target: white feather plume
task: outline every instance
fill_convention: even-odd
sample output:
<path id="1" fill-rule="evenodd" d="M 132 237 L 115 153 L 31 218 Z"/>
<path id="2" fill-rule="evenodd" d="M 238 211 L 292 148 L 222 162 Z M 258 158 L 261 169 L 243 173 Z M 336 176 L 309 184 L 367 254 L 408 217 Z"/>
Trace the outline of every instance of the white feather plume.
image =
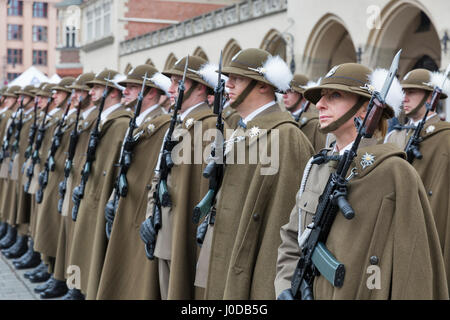
<path id="1" fill-rule="evenodd" d="M 436 71 L 435 72 L 431 72 L 429 85 L 433 88 L 436 86 L 443 90 L 441 91 L 448 96 L 450 93 L 450 79 L 445 79 L 446 75 L 440 72 Z"/>
<path id="2" fill-rule="evenodd" d="M 119 73 L 117 74 L 116 74 L 112 80 L 109 80 L 109 82 L 113 83 L 114 86 L 121 91 L 125 90 L 125 87 L 120 85 L 119 83 L 125 80 L 126 80 L 127 77 L 124 75 Z"/>
<path id="3" fill-rule="evenodd" d="M 218 73 L 216 72 L 219 68 L 218 65 L 211 63 L 205 63 L 197 72 L 201 77 L 207 83 L 214 88 L 217 86 L 218 80 Z M 221 78 L 227 81 L 228 78 L 224 75 L 222 73 Z"/>
<path id="4" fill-rule="evenodd" d="M 171 79 L 161 73 L 157 72 L 150 78 L 150 82 L 151 81 L 158 87 L 165 92 L 166 95 L 170 95 L 168 93 L 168 90 L 171 84 Z"/>
<path id="5" fill-rule="evenodd" d="M 293 75 L 285 61 L 279 56 L 269 56 L 267 60 L 259 70 L 269 82 L 273 84 L 276 88 L 283 92 L 287 91 L 290 87 L 290 83 L 293 77 Z"/>
<path id="6" fill-rule="evenodd" d="M 321 76 L 320 78 L 316 80 L 318 81 L 314 81 L 312 80 L 308 81 L 306 85 L 302 86 L 302 88 L 306 90 L 311 88 L 319 86 L 321 82 L 322 78 Z"/>
<path id="7" fill-rule="evenodd" d="M 395 76 L 386 97 L 386 104 L 393 108 L 395 116 L 399 116 L 404 98 L 404 92 L 398 79 Z M 382 89 L 385 81 L 390 71 L 380 68 L 376 68 L 369 76 L 369 83 L 376 91 L 380 92 Z"/>

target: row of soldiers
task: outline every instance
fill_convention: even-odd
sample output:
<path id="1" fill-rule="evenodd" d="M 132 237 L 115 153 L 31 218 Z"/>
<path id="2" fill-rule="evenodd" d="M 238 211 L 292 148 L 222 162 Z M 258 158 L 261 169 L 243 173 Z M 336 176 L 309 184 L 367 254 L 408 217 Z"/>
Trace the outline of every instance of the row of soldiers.
<path id="1" fill-rule="evenodd" d="M 293 75 L 283 60 L 263 50 L 252 48 L 240 51 L 226 66 L 217 66 L 197 56 L 185 56 L 163 73 L 148 65 L 137 66 L 125 76 L 109 69 L 96 73 L 84 73 L 77 78 L 65 77 L 57 84 L 42 83 L 38 89 L 32 86 L 2 88 L 0 103 L 2 141 L 0 179 L 0 247 L 4 256 L 11 259 L 17 269 L 32 269 L 24 275 L 32 282 L 42 282 L 35 290 L 44 298 L 85 299 L 287 299 L 298 297 L 291 284 L 311 224 L 330 174 L 335 171 L 341 155 L 350 148 L 357 135 L 357 119 L 364 119 L 375 88 L 380 92 L 385 76 L 359 64 L 349 63 L 336 66 L 316 83 L 301 74 Z M 349 221 L 338 215 L 325 244 L 347 268 L 344 285 L 332 284 L 317 272 L 312 279 L 316 299 L 448 299 L 448 218 L 450 125 L 429 108 L 437 84 L 431 72 L 420 69 L 411 71 L 401 82 L 394 79 L 381 116 L 374 121 L 375 135 L 362 139 L 348 179 L 348 200 L 357 216 Z M 426 111 L 426 124 L 420 132 L 420 157 L 408 162 L 405 146 Z M 381 286 L 375 290 L 365 284 L 369 265 L 379 265 L 381 272 Z M 263 140 L 267 143 L 263 148 L 278 160 L 252 162 L 250 156 Z M 399 126 L 387 136 L 387 119 L 400 115 L 401 105 L 410 122 Z M 203 139 L 210 130 L 223 132 L 223 139 Z M 210 155 L 206 161 L 196 161 L 199 148 L 201 155 Z M 282 92 L 283 103 L 276 102 Z M 243 163 L 238 150 L 244 151 Z"/>

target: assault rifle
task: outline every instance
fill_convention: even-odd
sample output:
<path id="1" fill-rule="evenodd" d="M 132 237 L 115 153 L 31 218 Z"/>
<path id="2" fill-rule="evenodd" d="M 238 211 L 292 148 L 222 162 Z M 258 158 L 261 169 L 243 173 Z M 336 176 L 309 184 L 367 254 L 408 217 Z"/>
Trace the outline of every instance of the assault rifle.
<path id="1" fill-rule="evenodd" d="M 78 125 L 82 100 L 81 95 L 79 98 L 79 102 L 76 113 L 76 118 L 74 128 L 71 132 L 67 158 L 66 157 L 64 168 L 64 179 L 59 184 L 58 188 L 58 192 L 60 197 L 58 201 L 57 209 L 59 213 L 62 213 L 62 208 L 67 187 L 67 181 L 69 177 L 70 173 L 72 169 L 73 159 L 75 154 L 76 144 L 77 146 L 79 136 Z"/>
<path id="2" fill-rule="evenodd" d="M 419 146 L 423 139 L 420 135 L 422 131 L 426 121 L 428 115 L 430 111 L 435 111 L 446 80 L 450 72 L 450 63 L 445 72 L 445 76 L 441 87 L 435 86 L 433 90 L 430 103 L 426 102 L 426 111 L 422 119 L 414 129 L 413 133 L 409 139 L 406 146 L 404 150 L 406 153 L 408 162 L 411 163 L 416 159 L 422 159 L 423 155 L 419 150 Z"/>
<path id="3" fill-rule="evenodd" d="M 37 203 L 41 203 L 43 199 L 43 194 L 48 182 L 49 175 L 49 171 L 55 171 L 55 161 L 54 156 L 61 143 L 61 139 L 63 134 L 62 130 L 65 125 L 66 120 L 68 112 L 70 108 L 72 101 L 72 97 L 74 93 L 74 90 L 72 90 L 72 94 L 68 100 L 64 114 L 58 123 L 53 136 L 51 145 L 48 154 L 43 170 L 39 174 L 38 181 L 40 186 L 36 193 L 36 199 Z"/>
<path id="4" fill-rule="evenodd" d="M 19 126 L 19 123 L 16 123 L 16 119 L 19 112 L 20 114 L 20 127 L 22 126 L 23 104 L 23 97 L 20 101 L 20 103 L 19 108 L 14 113 L 11 119 L 11 123 L 9 125 L 5 136 L 3 142 L 0 152 L 0 164 L 2 163 L 4 159 L 9 157 L 10 155 L 8 151 L 10 147 L 10 141 L 13 134 L 15 132 L 16 126 Z"/>
<path id="5" fill-rule="evenodd" d="M 88 145 L 86 160 L 83 167 L 81 175 L 81 184 L 74 188 L 72 195 L 72 200 L 74 204 L 72 211 L 72 220 L 76 221 L 81 201 L 83 199 L 86 185 L 88 178 L 90 174 L 92 165 L 95 160 L 95 156 L 96 150 L 98 144 L 99 136 L 99 127 L 101 119 L 101 115 L 103 110 L 106 98 L 109 93 L 109 81 L 111 81 L 109 74 L 106 80 L 106 84 L 102 96 L 101 102 L 99 106 L 99 112 L 97 118 L 96 123 L 93 129 L 90 134 Z"/>
<path id="6" fill-rule="evenodd" d="M 39 150 L 40 150 L 45 134 L 47 128 L 46 127 L 45 121 L 47 117 L 48 113 L 48 109 L 53 99 L 52 97 L 49 97 L 46 105 L 43 118 L 37 132 L 36 140 L 34 144 L 34 149 L 31 155 L 32 162 L 26 171 L 26 175 L 28 179 L 24 187 L 24 192 L 28 192 L 33 177 L 35 165 L 40 162 Z"/>
<path id="7" fill-rule="evenodd" d="M 126 177 L 128 169 L 130 168 L 132 160 L 132 155 L 136 142 L 133 136 L 134 131 L 137 127 L 136 122 L 137 117 L 139 117 L 141 110 L 146 80 L 149 80 L 146 73 L 143 78 L 143 81 L 140 93 L 139 93 L 135 108 L 134 117 L 130 119 L 129 126 L 121 151 L 119 163 L 120 167 L 118 176 L 117 176 L 114 184 L 113 199 L 109 200 L 105 208 L 106 230 L 107 239 L 109 239 L 115 215 L 120 197 L 126 197 L 128 190 L 128 182 Z"/>
<path id="8" fill-rule="evenodd" d="M 225 80 L 221 78 L 222 72 L 222 52 L 221 52 L 219 64 L 218 77 L 218 82 L 214 91 L 214 108 L 213 112 L 217 115 L 216 129 L 220 132 L 217 136 L 212 146 L 208 165 L 204 168 L 203 176 L 209 180 L 209 189 L 203 199 L 198 203 L 194 209 L 192 220 L 194 224 L 198 224 L 201 219 L 209 213 L 209 215 L 200 225 L 197 230 L 197 242 L 201 247 L 209 224 L 213 225 L 215 220 L 215 210 L 211 210 L 215 204 L 216 198 L 222 182 L 223 176 L 223 166 L 224 160 L 223 139 L 224 123 L 222 117 L 223 106 L 225 102 L 226 98 L 224 94 L 225 88 Z"/>
<path id="9" fill-rule="evenodd" d="M 38 103 L 38 99 L 36 96 L 35 100 L 34 109 L 33 123 L 30 128 L 28 136 L 28 145 L 25 151 L 24 155 L 25 159 L 24 164 L 22 168 L 22 173 L 24 172 L 25 168 L 25 164 L 30 157 L 32 153 L 32 149 L 37 130 L 38 128 L 37 124 L 37 120 L 38 114 L 37 116 Z"/>
<path id="10" fill-rule="evenodd" d="M 146 255 L 150 260 L 154 259 L 154 251 L 156 243 L 157 232 L 161 227 L 162 223 L 161 218 L 161 206 L 166 207 L 171 207 L 172 205 L 167 183 L 167 179 L 171 169 L 174 165 L 171 154 L 178 141 L 172 141 L 172 135 L 177 123 L 178 113 L 182 105 L 185 88 L 185 81 L 188 64 L 189 56 L 187 56 L 182 79 L 178 82 L 178 94 L 169 129 L 164 139 L 162 151 L 160 155 L 157 172 L 159 175 L 159 180 L 156 186 L 156 189 L 153 195 L 154 203 L 152 215 L 142 223 L 140 230 L 140 235 L 145 244 Z"/>
<path id="11" fill-rule="evenodd" d="M 301 110 L 297 116 L 295 116 L 295 121 L 298 122 L 301 117 L 303 113 L 307 111 L 310 105 L 310 101 L 306 100 L 302 105 Z"/>
<path id="12" fill-rule="evenodd" d="M 391 65 L 388 75 L 380 93 L 373 89 L 366 116 L 362 122 L 359 118 L 355 118 L 355 122 L 358 132 L 350 150 L 345 151 L 338 161 L 337 170 L 331 174 L 319 201 L 313 220 L 312 228 L 308 226 L 310 233 L 301 250 L 301 256 L 294 272 L 291 285 L 291 292 L 294 297 L 304 300 L 314 300 L 312 288 L 315 276 L 322 274 L 334 287 L 341 287 L 344 281 L 345 273 L 345 267 L 328 250 L 325 245 L 328 236 L 334 220 L 339 210 L 340 210 L 346 219 L 352 219 L 355 213 L 347 200 L 348 187 L 347 172 L 357 154 L 356 153 L 362 138 L 371 138 L 378 124 L 385 106 L 385 99 L 398 69 L 401 49 L 396 55 Z"/>

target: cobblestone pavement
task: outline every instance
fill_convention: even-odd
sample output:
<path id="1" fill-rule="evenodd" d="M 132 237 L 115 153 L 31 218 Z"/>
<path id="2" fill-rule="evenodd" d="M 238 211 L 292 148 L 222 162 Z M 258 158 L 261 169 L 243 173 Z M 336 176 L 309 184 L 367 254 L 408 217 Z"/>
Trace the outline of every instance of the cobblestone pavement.
<path id="1" fill-rule="evenodd" d="M 33 269 L 16 270 L 12 262 L 13 259 L 10 260 L 6 259 L 0 252 L 0 300 L 41 300 L 40 296 L 34 292 L 34 288 L 43 283 L 32 283 L 27 279 L 23 276 L 23 274 Z M 47 299 L 50 300 L 58 300 L 59 298 L 55 299 Z"/>

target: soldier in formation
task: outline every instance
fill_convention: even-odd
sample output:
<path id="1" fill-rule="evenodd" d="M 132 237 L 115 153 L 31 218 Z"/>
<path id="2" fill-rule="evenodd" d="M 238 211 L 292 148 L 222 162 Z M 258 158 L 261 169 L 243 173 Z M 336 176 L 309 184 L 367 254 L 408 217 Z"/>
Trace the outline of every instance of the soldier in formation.
<path id="1" fill-rule="evenodd" d="M 24 276 L 39 285 L 34 289 L 43 299 L 61 297 L 66 300 L 143 299 L 151 300 L 184 299 L 449 299 L 448 210 L 449 123 L 439 119 L 435 111 L 439 100 L 447 97 L 446 75 L 422 69 L 410 71 L 401 82 L 384 69 L 373 70 L 357 63 L 338 64 L 314 83 L 303 74 L 292 74 L 284 60 L 261 49 L 251 48 L 239 51 L 229 62 L 215 64 L 197 56 L 186 55 L 165 71 L 149 65 L 138 65 L 125 75 L 111 69 L 64 78 L 57 84 L 43 83 L 39 86 L 3 87 L 0 92 L 0 250 L 19 269 L 29 269 Z M 408 120 L 386 136 L 387 120 L 400 112 L 402 107 Z"/>

